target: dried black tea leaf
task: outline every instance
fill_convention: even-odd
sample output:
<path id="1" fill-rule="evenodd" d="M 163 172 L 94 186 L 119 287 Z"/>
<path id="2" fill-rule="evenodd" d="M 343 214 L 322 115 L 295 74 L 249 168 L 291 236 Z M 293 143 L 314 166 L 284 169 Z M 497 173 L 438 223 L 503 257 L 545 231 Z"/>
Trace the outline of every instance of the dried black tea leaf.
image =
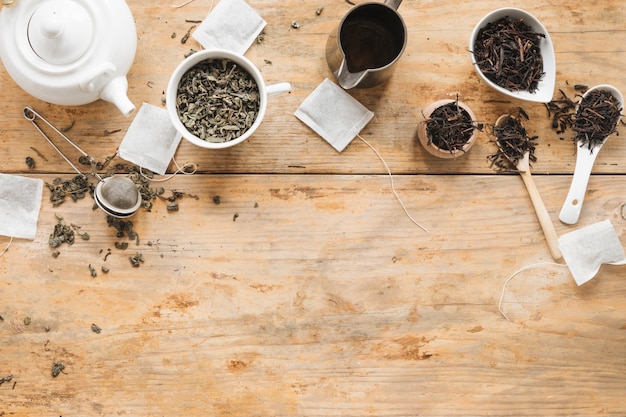
<path id="1" fill-rule="evenodd" d="M 458 105 L 458 99 L 435 109 L 426 121 L 426 130 L 428 137 L 428 144 L 433 144 L 443 150 L 453 153 L 456 151 L 464 152 L 464 147 L 468 142 L 476 129 L 482 129 L 482 127 L 474 122 L 469 113 Z"/>
<path id="2" fill-rule="evenodd" d="M 590 151 L 597 145 L 602 144 L 609 135 L 615 133 L 618 121 L 620 117 L 622 109 L 618 100 L 610 91 L 598 89 L 590 91 L 580 100 L 573 124 L 573 128 L 576 134 L 574 140 L 578 143 L 580 147 L 587 147 Z"/>
<path id="3" fill-rule="evenodd" d="M 491 166 L 498 171 L 516 171 L 518 162 L 524 157 L 525 153 L 529 152 L 529 162 L 536 162 L 537 158 L 534 154 L 535 148 L 535 141 L 539 138 L 536 136 L 530 136 L 520 121 L 520 117 L 509 116 L 500 123 L 493 126 L 493 133 L 496 137 L 495 142 L 498 149 L 494 154 L 487 156 Z"/>
<path id="4" fill-rule="evenodd" d="M 478 67 L 487 78 L 499 86 L 511 91 L 527 91 L 531 93 L 536 92 L 539 82 L 544 75 L 540 43 L 545 34 L 534 32 L 530 26 L 521 19 L 516 19 L 506 16 L 489 24 L 479 30 L 473 49 L 474 58 Z"/>
<path id="5" fill-rule="evenodd" d="M 551 128 L 556 131 L 557 134 L 562 134 L 568 129 L 573 127 L 575 116 L 577 102 L 575 102 L 568 97 L 563 90 L 559 90 L 561 94 L 561 98 L 553 100 L 545 104 L 548 112 L 548 115 L 551 119 Z"/>

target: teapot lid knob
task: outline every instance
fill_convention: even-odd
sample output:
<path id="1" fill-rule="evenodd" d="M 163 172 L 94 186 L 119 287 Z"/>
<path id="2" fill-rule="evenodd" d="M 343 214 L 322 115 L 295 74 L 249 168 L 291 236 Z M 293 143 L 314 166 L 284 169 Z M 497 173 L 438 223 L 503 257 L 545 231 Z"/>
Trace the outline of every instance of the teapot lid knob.
<path id="1" fill-rule="evenodd" d="M 49 63 L 59 65 L 71 63 L 81 57 L 87 50 L 91 43 L 93 35 L 93 23 L 87 11 L 73 0 L 57 0 L 45 2 L 35 10 L 30 19 L 28 26 L 28 36 L 30 44 L 33 50 L 40 58 Z"/>

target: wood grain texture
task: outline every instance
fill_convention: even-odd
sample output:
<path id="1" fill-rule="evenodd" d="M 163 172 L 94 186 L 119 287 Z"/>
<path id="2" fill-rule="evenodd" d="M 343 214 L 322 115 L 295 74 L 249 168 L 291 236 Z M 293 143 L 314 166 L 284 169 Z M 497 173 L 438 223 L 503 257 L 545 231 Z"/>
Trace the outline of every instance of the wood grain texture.
<path id="1" fill-rule="evenodd" d="M 525 126 L 540 136 L 533 177 L 558 235 L 607 219 L 613 224 L 622 244 L 626 243 L 626 149 L 620 136 L 611 137 L 596 160 L 579 223 L 573 226 L 560 223 L 557 216 L 568 190 L 575 161 L 575 145 L 553 133 L 543 105 L 510 101 L 490 90 L 477 77 L 469 62 L 467 40 L 475 22 L 501 2 L 404 1 L 399 9 L 409 28 L 409 44 L 391 80 L 380 88 L 351 93 L 376 114 L 362 134 L 388 162 L 397 191 L 410 214 L 430 231 L 426 233 L 411 222 L 392 193 L 386 168 L 367 145 L 357 139 L 339 154 L 292 115 L 296 108 L 329 73 L 323 54 L 326 37 L 351 5 L 341 0 L 332 2 L 249 0 L 267 22 L 264 41 L 253 45 L 245 55 L 258 65 L 268 83 L 291 81 L 293 92 L 271 98 L 266 121 L 250 140 L 237 147 L 219 152 L 201 151 L 183 140 L 175 160 L 198 163 L 199 173 L 152 185 L 187 192 L 177 212 L 168 211 L 164 202 L 157 200 L 151 213 L 141 209 L 132 219 L 139 241 L 117 236 L 90 197 L 53 207 L 45 188 L 35 240 L 14 240 L 0 262 L 0 377 L 14 376 L 0 385 L 0 416 L 383 416 L 625 416 L 626 334 L 624 267 L 603 265 L 597 277 L 579 288 L 565 266 L 554 264 L 520 175 L 495 175 L 486 158 L 496 149 L 485 131 L 468 154 L 454 161 L 437 160 L 425 152 L 415 137 L 421 109 L 433 100 L 459 95 L 485 123 L 521 105 L 531 117 Z M 0 65 L 0 154 L 4 155 L 1 171 L 52 181 L 57 177 L 70 178 L 72 171 L 21 116 L 23 106 L 32 105 L 60 127 L 74 125 L 67 134 L 99 160 L 114 153 L 130 123 L 106 102 L 71 108 L 44 104 L 22 93 Z M 626 4 L 620 1 L 531 1 L 510 3 L 534 13 L 550 31 L 557 51 L 557 88 L 570 89 L 575 84 L 610 83 L 625 91 Z M 170 73 L 190 48 L 199 48 L 193 39 L 182 45 L 179 39 L 211 10 L 211 0 L 198 0 L 174 10 L 168 0 L 128 2 L 136 19 L 139 49 L 129 77 L 131 101 L 160 105 Z M 56 258 L 47 240 L 60 216 L 90 236 L 59 248 Z M 518 270 L 532 265 L 509 281 L 502 306 L 510 322 L 499 313 L 498 305 L 505 280 Z M 65 371 L 53 379 L 51 371 L 54 362 L 63 362 Z M 141 253 L 145 261 L 132 268 L 129 258 Z M 34 156 L 37 166 L 29 171 L 23 159 Z M 0 251 L 9 241 L 0 237 Z"/>
<path id="2" fill-rule="evenodd" d="M 544 265 L 521 273 L 508 286 L 503 306 L 511 323 L 502 318 L 497 307 L 504 280 L 522 266 L 552 261 L 520 176 L 399 176 L 394 179 L 409 212 L 432 230 L 428 235 L 411 223 L 392 196 L 386 176 L 328 176 L 202 175 L 176 178 L 167 186 L 197 194 L 199 199 L 182 199 L 180 212 L 167 212 L 163 203 L 132 218 L 140 239 L 125 250 L 114 249 L 119 239 L 89 198 L 55 207 L 44 201 L 36 240 L 14 242 L 2 259 L 1 313 L 2 372 L 13 375 L 16 386 L 6 383 L 0 387 L 5 415 L 344 415 L 483 415 L 507 413 L 513 415 L 623 415 L 623 397 L 625 336 L 623 268 L 604 266 L 596 279 L 578 288 L 564 266 Z M 609 218 L 621 237 L 625 231 L 623 181 L 620 176 L 593 177 L 582 225 Z M 61 246 L 58 258 L 53 258 L 46 239 L 57 221 L 56 213 L 91 235 L 89 240 Z M 548 207 L 559 205 L 568 176 L 537 177 Z M 50 373 L 53 362 L 64 362 L 66 372 L 53 379 Z M 140 252 L 146 261 L 137 268 L 131 267 L 128 258 Z M 554 221 L 560 234 L 574 229 Z M 104 330 L 98 335 L 89 328 L 93 322 Z M 99 271 L 95 278 L 90 275 L 89 264 Z M 219 206 L 212 201 L 215 195 L 222 197 Z"/>

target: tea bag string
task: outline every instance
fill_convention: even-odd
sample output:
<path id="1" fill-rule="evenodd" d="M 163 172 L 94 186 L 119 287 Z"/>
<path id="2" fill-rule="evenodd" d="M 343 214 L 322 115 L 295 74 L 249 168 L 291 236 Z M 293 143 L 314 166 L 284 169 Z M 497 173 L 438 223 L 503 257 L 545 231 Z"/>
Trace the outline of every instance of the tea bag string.
<path id="1" fill-rule="evenodd" d="M 510 320 L 503 310 L 502 304 L 503 304 L 507 286 L 508 286 L 511 281 L 518 275 L 524 271 L 533 268 L 544 266 L 555 266 L 566 267 L 568 265 L 554 262 L 541 262 L 539 263 L 532 264 L 521 268 L 516 271 L 511 275 L 507 279 L 503 285 L 501 294 L 498 305 L 498 310 L 507 321 L 511 321 Z"/>
<path id="2" fill-rule="evenodd" d="M 0 252 L 0 257 L 4 255 L 8 250 L 12 243 L 14 238 L 11 236 L 9 241 L 5 248 Z"/>
<path id="3" fill-rule="evenodd" d="M 96 164 L 94 158 L 89 155 L 85 152 L 62 132 L 58 129 L 46 119 L 36 112 L 30 105 L 24 108 L 23 113 L 24 117 L 31 122 L 36 129 L 57 152 L 79 175 L 84 176 L 86 175 L 78 169 L 63 153 L 47 135 L 43 131 L 39 126 L 36 121 L 37 118 L 43 122 L 75 148 L 81 155 L 89 159 L 93 175 L 99 180 L 102 181 L 101 176 L 96 171 Z"/>
<path id="4" fill-rule="evenodd" d="M 174 158 L 172 158 L 172 162 L 173 162 L 177 169 L 175 172 L 164 178 L 158 179 L 151 178 L 147 176 L 143 173 L 143 168 L 139 166 L 139 172 L 142 177 L 147 180 L 154 182 L 164 182 L 169 180 L 178 174 L 181 173 L 185 175 L 191 175 L 196 173 L 197 169 L 197 164 L 192 162 L 186 163 L 180 167 Z M 188 171 L 188 168 L 191 168 L 191 171 Z"/>
<path id="5" fill-rule="evenodd" d="M 423 230 L 427 233 L 430 233 L 425 227 L 418 222 L 411 216 L 403 202 L 400 197 L 395 188 L 394 182 L 392 174 L 388 165 L 377 150 L 363 138 L 357 133 L 357 137 L 362 141 L 376 154 L 383 164 L 387 171 L 390 179 L 391 187 L 393 193 L 407 216 L 412 222 Z"/>

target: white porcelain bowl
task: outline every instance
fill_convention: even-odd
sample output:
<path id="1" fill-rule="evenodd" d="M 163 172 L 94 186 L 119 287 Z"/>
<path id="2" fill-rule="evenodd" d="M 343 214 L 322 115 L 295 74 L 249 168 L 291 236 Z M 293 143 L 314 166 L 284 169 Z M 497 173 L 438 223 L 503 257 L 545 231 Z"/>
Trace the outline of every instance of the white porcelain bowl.
<path id="1" fill-rule="evenodd" d="M 270 85 L 266 85 L 258 68 L 249 60 L 243 56 L 227 50 L 213 49 L 197 52 L 184 59 L 177 67 L 171 75 L 166 92 L 166 107 L 173 125 L 183 138 L 196 145 L 203 148 L 218 149 L 234 146 L 246 140 L 254 133 L 261 123 L 265 115 L 268 97 L 277 94 L 289 92 L 292 86 L 288 83 L 281 83 Z M 178 87 L 181 79 L 186 72 L 200 62 L 210 59 L 221 59 L 223 58 L 232 61 L 248 72 L 252 77 L 258 86 L 260 98 L 260 104 L 257 116 L 251 127 L 240 136 L 232 140 L 224 142 L 213 142 L 200 138 L 189 131 L 181 121 L 178 115 L 176 103 Z"/>
<path id="2" fill-rule="evenodd" d="M 553 44 L 548 32 L 538 19 L 529 13 L 523 10 L 515 8 L 503 8 L 492 11 L 482 18 L 477 24 L 473 30 L 469 40 L 469 48 L 471 60 L 474 67 L 479 76 L 490 86 L 496 90 L 508 96 L 522 100 L 547 103 L 551 101 L 554 93 L 556 77 L 556 64 Z M 532 92 L 522 90 L 518 91 L 512 91 L 502 87 L 487 78 L 483 73 L 476 62 L 473 51 L 475 42 L 479 32 L 483 28 L 488 24 L 499 20 L 507 16 L 513 19 L 522 19 L 534 31 L 544 35 L 540 42 L 540 47 L 543 63 L 544 76 L 538 83 L 536 91 Z"/>

